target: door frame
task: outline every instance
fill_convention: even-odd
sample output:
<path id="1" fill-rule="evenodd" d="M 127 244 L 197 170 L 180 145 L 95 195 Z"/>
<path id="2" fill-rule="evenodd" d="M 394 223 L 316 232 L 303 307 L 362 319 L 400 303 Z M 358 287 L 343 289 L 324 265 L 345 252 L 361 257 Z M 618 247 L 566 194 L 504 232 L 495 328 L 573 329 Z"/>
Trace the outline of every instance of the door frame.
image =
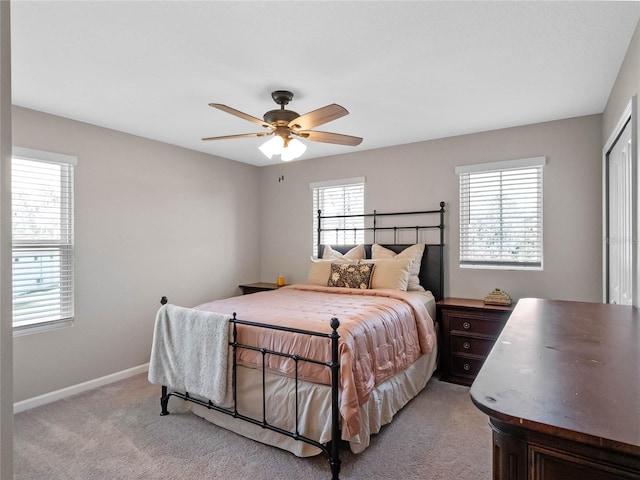
<path id="1" fill-rule="evenodd" d="M 638 98 L 635 94 L 629 102 L 610 136 L 604 145 L 602 156 L 602 265 L 602 287 L 603 303 L 608 303 L 609 297 L 609 280 L 608 269 L 609 259 L 608 236 L 609 212 L 608 191 L 609 182 L 608 175 L 608 158 L 609 154 L 619 138 L 628 122 L 631 129 L 631 159 L 632 177 L 631 181 L 632 193 L 632 267 L 632 302 L 635 307 L 640 306 L 640 287 L 638 279 L 640 256 L 638 237 L 638 213 L 640 209 L 638 202 L 638 177 L 639 173 L 638 164 Z"/>

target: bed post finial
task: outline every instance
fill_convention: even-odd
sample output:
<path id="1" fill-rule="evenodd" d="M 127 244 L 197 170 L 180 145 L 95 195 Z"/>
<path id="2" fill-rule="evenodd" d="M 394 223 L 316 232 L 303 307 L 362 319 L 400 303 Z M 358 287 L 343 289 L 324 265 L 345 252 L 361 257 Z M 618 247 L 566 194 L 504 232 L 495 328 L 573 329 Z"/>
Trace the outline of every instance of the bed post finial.
<path id="1" fill-rule="evenodd" d="M 337 330 L 340 324 L 338 318 L 334 317 L 330 319 L 330 325 L 333 330 Z"/>

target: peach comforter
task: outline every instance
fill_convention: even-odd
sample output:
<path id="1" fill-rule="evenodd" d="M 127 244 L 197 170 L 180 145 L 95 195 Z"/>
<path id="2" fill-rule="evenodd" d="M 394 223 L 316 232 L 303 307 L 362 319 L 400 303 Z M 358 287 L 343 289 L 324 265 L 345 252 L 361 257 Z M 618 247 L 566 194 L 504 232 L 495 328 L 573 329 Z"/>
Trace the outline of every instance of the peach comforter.
<path id="1" fill-rule="evenodd" d="M 221 313 L 237 313 L 238 319 L 321 332 L 330 332 L 329 320 L 335 316 L 341 321 L 338 330 L 340 337 L 340 409 L 344 427 L 349 437 L 360 432 L 361 422 L 359 406 L 367 401 L 372 390 L 378 385 L 415 362 L 421 354 L 430 353 L 435 345 L 436 339 L 433 322 L 422 301 L 409 293 L 392 290 L 364 290 L 306 285 L 293 285 L 273 291 L 218 300 L 197 306 L 196 309 Z M 329 338 L 303 336 L 298 334 L 238 325 L 238 343 L 258 346 L 328 362 L 330 358 Z M 299 378 L 309 381 L 330 384 L 330 372 L 328 368 L 304 362 L 299 362 Z M 267 355 L 265 361 L 267 369 L 293 375 L 295 368 L 293 361 L 272 355 Z M 260 366 L 262 361 L 260 353 L 243 349 L 238 351 L 238 362 L 251 366 Z"/>

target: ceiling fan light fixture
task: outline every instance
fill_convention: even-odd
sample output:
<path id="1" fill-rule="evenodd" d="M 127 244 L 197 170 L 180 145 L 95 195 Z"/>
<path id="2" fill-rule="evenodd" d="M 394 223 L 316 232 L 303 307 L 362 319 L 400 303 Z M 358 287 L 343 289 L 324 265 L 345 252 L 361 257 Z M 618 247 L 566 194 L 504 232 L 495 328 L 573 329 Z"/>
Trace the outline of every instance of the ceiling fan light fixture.
<path id="1" fill-rule="evenodd" d="M 281 157 L 281 161 L 290 161 L 300 157 L 306 150 L 307 146 L 302 142 L 294 138 L 289 141 L 287 147 L 282 150 Z"/>
<path id="2" fill-rule="evenodd" d="M 278 155 L 282 153 L 285 142 L 281 136 L 275 135 L 275 136 L 260 146 L 259 148 L 266 157 L 270 159 L 275 155 Z"/>

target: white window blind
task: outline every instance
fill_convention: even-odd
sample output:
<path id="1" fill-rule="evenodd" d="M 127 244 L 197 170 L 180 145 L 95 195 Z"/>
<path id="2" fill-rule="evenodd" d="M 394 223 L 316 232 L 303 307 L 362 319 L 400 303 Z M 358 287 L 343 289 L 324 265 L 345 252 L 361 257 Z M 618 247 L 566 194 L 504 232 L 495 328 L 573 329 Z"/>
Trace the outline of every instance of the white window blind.
<path id="1" fill-rule="evenodd" d="M 473 165 L 456 168 L 460 183 L 460 266 L 468 267 L 541 269 L 543 260 L 542 224 L 542 185 L 544 157 L 524 159 L 480 165 Z"/>
<path id="2" fill-rule="evenodd" d="M 364 177 L 340 180 L 331 182 L 320 182 L 311 184 L 313 195 L 313 255 L 317 258 L 318 232 L 318 210 L 321 210 L 322 216 L 351 215 L 364 215 Z M 362 229 L 364 225 L 364 217 L 360 216 L 355 217 L 322 219 L 322 227 L 323 231 L 319 243 L 332 245 L 341 244 L 358 244 L 364 242 L 364 230 L 348 230 L 356 228 Z M 324 231 L 328 228 L 335 230 Z"/>
<path id="3" fill-rule="evenodd" d="M 75 157 L 14 148 L 12 164 L 13 300 L 13 328 L 21 328 L 72 319 L 74 312 L 73 294 L 74 290 L 73 259 L 74 255 L 73 222 L 73 193 Z"/>

